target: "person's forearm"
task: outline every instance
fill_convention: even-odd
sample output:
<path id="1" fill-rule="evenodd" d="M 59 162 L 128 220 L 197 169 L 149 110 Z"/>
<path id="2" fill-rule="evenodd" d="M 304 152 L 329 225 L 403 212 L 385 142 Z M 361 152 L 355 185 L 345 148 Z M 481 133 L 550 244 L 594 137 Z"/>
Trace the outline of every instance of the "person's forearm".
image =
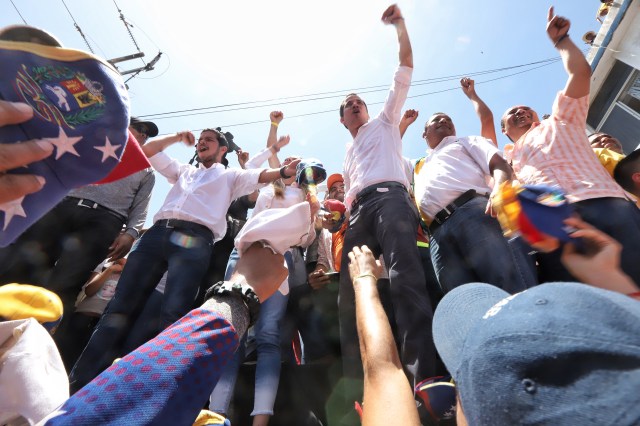
<path id="1" fill-rule="evenodd" d="M 96 294 L 104 284 L 111 275 L 112 271 L 108 268 L 103 271 L 99 273 L 94 273 L 95 275 L 90 278 L 89 282 L 84 289 L 85 294 L 88 296 L 92 296 Z"/>
<path id="2" fill-rule="evenodd" d="M 473 105 L 481 124 L 481 136 L 492 141 L 495 146 L 497 146 L 497 137 L 494 124 L 494 118 L 492 112 L 485 102 L 477 95 L 470 99 Z"/>
<path id="3" fill-rule="evenodd" d="M 278 179 L 283 177 L 281 173 L 282 168 L 274 168 L 272 169 L 266 169 L 261 172 L 259 176 L 258 182 L 261 183 L 270 183 Z"/>
<path id="4" fill-rule="evenodd" d="M 494 154 L 489 164 L 489 168 L 491 173 L 494 180 L 494 188 L 496 188 L 502 183 L 508 180 L 512 180 L 513 173 L 511 168 L 507 162 L 498 154 Z"/>
<path id="5" fill-rule="evenodd" d="M 159 138 L 153 140 L 148 142 L 141 147 L 146 156 L 149 158 L 162 151 L 173 144 L 181 140 L 181 137 L 177 134 L 173 134 L 175 135 L 170 135 Z"/>
<path id="6" fill-rule="evenodd" d="M 404 18 L 398 18 L 393 22 L 397 32 L 399 45 L 399 61 L 400 65 L 408 67 L 413 68 L 413 60 L 412 49 L 409 37 L 407 31 Z"/>
<path id="7" fill-rule="evenodd" d="M 267 147 L 272 148 L 277 142 L 277 137 L 278 123 L 274 122 L 271 122 L 270 128 L 267 141 Z M 280 168 L 281 164 L 277 156 L 277 150 L 268 158 L 268 163 L 271 168 Z"/>
<path id="8" fill-rule="evenodd" d="M 380 300 L 376 280 L 370 276 L 365 276 L 354 279 L 354 286 L 356 310 L 356 318 L 361 354 L 365 375 L 378 372 L 382 366 L 392 366 L 401 368 L 395 344 L 388 320 Z"/>
<path id="9" fill-rule="evenodd" d="M 568 75 L 568 80 L 564 92 L 566 96 L 577 99 L 585 96 L 589 94 L 591 73 L 591 68 L 583 54 L 571 39 L 567 36 L 558 42 L 556 46 L 561 56 L 564 67 Z"/>
<path id="10" fill-rule="evenodd" d="M 625 294 L 637 293 L 640 289 L 629 276 L 620 270 L 616 271 L 600 271 L 582 275 L 582 274 L 575 275 L 583 282 L 600 288 Z"/>
<path id="11" fill-rule="evenodd" d="M 591 68 L 584 55 L 580 49 L 575 44 L 568 35 L 560 41 L 556 46 L 560 54 L 566 71 L 569 74 L 575 75 L 580 74 L 591 74 Z"/>

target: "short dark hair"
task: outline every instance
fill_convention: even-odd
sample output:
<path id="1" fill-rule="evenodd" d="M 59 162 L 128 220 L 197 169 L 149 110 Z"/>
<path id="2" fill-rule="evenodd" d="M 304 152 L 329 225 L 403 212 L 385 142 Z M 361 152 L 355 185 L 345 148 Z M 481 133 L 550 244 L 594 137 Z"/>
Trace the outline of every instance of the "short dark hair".
<path id="1" fill-rule="evenodd" d="M 351 96 L 358 96 L 359 98 L 359 95 L 355 93 L 348 93 L 350 94 L 346 95 L 343 101 L 340 106 L 339 113 L 340 113 L 340 117 L 343 118 L 344 116 L 344 110 L 346 103 L 347 98 Z M 360 99 L 364 105 L 368 112 L 368 108 L 365 102 L 361 97 Z"/>
<path id="2" fill-rule="evenodd" d="M 211 132 L 217 135 L 216 136 L 216 137 L 219 144 L 220 145 L 226 146 L 228 149 L 229 145 L 229 144 L 225 136 L 220 130 L 211 128 L 206 128 L 201 131 L 201 133 L 207 132 Z"/>
<path id="3" fill-rule="evenodd" d="M 60 42 L 55 37 L 43 30 L 26 25 L 14 25 L 3 28 L 0 32 L 0 40 L 19 42 L 26 42 L 35 43 L 47 46 L 58 47 L 62 46 Z"/>
<path id="4" fill-rule="evenodd" d="M 616 182 L 626 191 L 633 194 L 636 191 L 633 179 L 633 174 L 640 172 L 640 150 L 635 150 L 619 162 L 616 166 L 614 170 L 613 176 Z"/>

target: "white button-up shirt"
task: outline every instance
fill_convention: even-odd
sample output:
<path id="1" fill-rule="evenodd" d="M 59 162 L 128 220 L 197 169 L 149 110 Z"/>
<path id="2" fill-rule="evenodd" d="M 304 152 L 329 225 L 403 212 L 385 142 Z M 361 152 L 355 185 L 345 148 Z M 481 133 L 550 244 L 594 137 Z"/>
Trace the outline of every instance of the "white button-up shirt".
<path id="1" fill-rule="evenodd" d="M 346 155 L 343 167 L 346 194 L 345 196 L 346 206 L 350 208 L 357 194 L 368 186 L 387 181 L 398 182 L 408 187 L 409 183 L 405 170 L 402 154 L 402 141 L 399 130 L 399 125 L 401 118 L 401 111 L 406 99 L 410 85 L 413 69 L 405 66 L 399 66 L 395 74 L 393 83 L 383 108 L 378 116 L 361 127 L 353 141 L 347 145 Z"/>
<path id="2" fill-rule="evenodd" d="M 189 221 L 201 224 L 209 228 L 213 232 L 215 241 L 219 240 L 226 234 L 226 213 L 232 201 L 239 197 L 250 193 L 264 185 L 258 183 L 259 176 L 264 169 L 243 170 L 239 169 L 225 169 L 223 165 L 217 163 L 208 168 L 203 167 L 198 168 L 188 164 L 183 164 L 171 158 L 166 154 L 161 152 L 153 156 L 149 160 L 154 169 L 164 176 L 173 185 L 160 209 L 154 217 L 154 222 L 163 219 L 176 219 Z"/>
<path id="3" fill-rule="evenodd" d="M 437 213 L 454 200 L 468 190 L 473 189 L 482 194 L 492 192 L 487 182 L 490 176 L 489 163 L 492 157 L 500 152 L 490 140 L 477 136 L 462 137 L 448 136 L 441 141 L 436 148 L 428 152 L 424 163 L 415 179 L 415 196 L 420 208 L 423 217 L 433 218 Z"/>

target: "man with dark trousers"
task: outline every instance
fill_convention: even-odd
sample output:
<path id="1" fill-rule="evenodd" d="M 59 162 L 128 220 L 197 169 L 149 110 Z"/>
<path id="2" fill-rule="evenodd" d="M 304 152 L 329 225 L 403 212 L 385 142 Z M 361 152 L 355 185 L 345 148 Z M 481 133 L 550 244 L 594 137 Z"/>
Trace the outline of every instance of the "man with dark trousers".
<path id="1" fill-rule="evenodd" d="M 342 261 L 343 269 L 349 262 L 347 255 L 355 246 L 368 245 L 377 256 L 382 252 L 389 274 L 389 299 L 386 304 L 395 334 L 402 365 L 412 385 L 434 375 L 435 353 L 430 330 L 432 311 L 426 288 L 420 259 L 415 242 L 415 234 L 418 223 L 418 216 L 407 189 L 409 184 L 402 155 L 402 143 L 399 128 L 401 113 L 410 86 L 413 63 L 412 50 L 404 19 L 399 8 L 393 4 L 383 13 L 383 23 L 396 27 L 399 45 L 399 65 L 383 109 L 377 117 L 370 120 L 366 104 L 357 94 L 348 94 L 340 108 L 340 121 L 352 135 L 353 141 L 347 145 L 343 174 L 346 188 L 346 204 L 350 211 L 350 219 L 344 242 Z M 341 340 L 344 373 L 350 384 L 346 390 L 347 401 L 361 400 L 362 394 L 362 368 L 355 317 L 354 289 L 349 274 L 341 274 L 339 304 Z"/>
<path id="2" fill-rule="evenodd" d="M 151 167 L 113 182 L 99 185 L 89 185 L 72 190 L 60 203 L 33 225 L 14 243 L 0 251 L 0 284 L 19 282 L 41 286 L 55 292 L 63 302 L 65 314 L 73 312 L 77 295 L 95 267 L 106 258 L 120 259 L 128 253 L 144 224 L 155 178 Z M 158 136 L 158 128 L 154 123 L 131 117 L 129 129 L 140 145 L 144 145 L 149 137 Z"/>

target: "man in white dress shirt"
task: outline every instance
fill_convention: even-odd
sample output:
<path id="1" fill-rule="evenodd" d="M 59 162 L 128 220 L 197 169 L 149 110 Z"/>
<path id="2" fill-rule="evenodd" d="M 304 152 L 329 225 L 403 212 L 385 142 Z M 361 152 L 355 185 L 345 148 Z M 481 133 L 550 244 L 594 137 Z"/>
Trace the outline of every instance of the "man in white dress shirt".
<path id="1" fill-rule="evenodd" d="M 192 132 L 182 132 L 149 142 L 143 148 L 154 169 L 168 179 L 173 185 L 160 209 L 154 218 L 155 223 L 141 238 L 137 247 L 129 256 L 114 296 L 101 318 L 91 339 L 72 371 L 70 377 L 72 389 L 76 390 L 88 383 L 121 354 L 129 326 L 163 274 L 168 272 L 161 314 L 162 326 L 168 326 L 184 315 L 191 309 L 197 294 L 199 285 L 207 270 L 213 244 L 224 236 L 226 231 L 226 213 L 232 200 L 252 192 L 263 185 L 279 178 L 294 176 L 299 160 L 279 169 L 227 169 L 219 162 L 228 149 L 228 142 L 221 132 L 211 129 L 204 129 L 196 145 L 200 167 L 180 163 L 162 152 L 171 145 L 182 141 L 191 147 L 196 143 Z"/>
<path id="2" fill-rule="evenodd" d="M 491 187 L 487 184 L 489 176 L 494 179 L 494 192 L 503 181 L 512 179 L 512 171 L 492 141 L 479 136 L 458 137 L 453 122 L 447 114 L 435 113 L 427 121 L 423 135 L 430 149 L 423 165 L 416 177 L 415 194 L 423 218 L 429 229 L 431 256 L 437 278 L 443 291 L 447 292 L 460 285 L 472 282 L 486 282 L 497 286 L 513 294 L 536 284 L 532 259 L 527 256 L 528 247 L 518 239 L 509 241 L 503 236 L 499 223 L 492 215 L 490 199 Z"/>
<path id="3" fill-rule="evenodd" d="M 347 95 L 340 108 L 341 122 L 349 131 L 353 138 L 347 147 L 343 173 L 346 189 L 346 204 L 351 213 L 349 224 L 345 237 L 341 263 L 344 269 L 349 262 L 347 255 L 355 246 L 368 245 L 377 257 L 381 252 L 389 271 L 390 287 L 390 300 L 386 303 L 393 326 L 402 364 L 412 384 L 435 375 L 435 351 L 430 332 L 432 312 L 415 237 L 419 217 L 407 190 L 409 184 L 405 170 L 399 126 L 402 108 L 410 86 L 413 62 L 411 45 L 402 14 L 397 6 L 392 5 L 383 13 L 382 21 L 396 28 L 399 45 L 399 67 L 381 113 L 371 121 L 365 102 L 356 94 Z M 348 272 L 341 275 L 339 299 L 341 342 L 344 372 L 348 377 L 363 379 L 355 316 L 355 305 L 353 285 Z M 360 398 L 362 390 L 354 388 L 346 398 Z"/>

